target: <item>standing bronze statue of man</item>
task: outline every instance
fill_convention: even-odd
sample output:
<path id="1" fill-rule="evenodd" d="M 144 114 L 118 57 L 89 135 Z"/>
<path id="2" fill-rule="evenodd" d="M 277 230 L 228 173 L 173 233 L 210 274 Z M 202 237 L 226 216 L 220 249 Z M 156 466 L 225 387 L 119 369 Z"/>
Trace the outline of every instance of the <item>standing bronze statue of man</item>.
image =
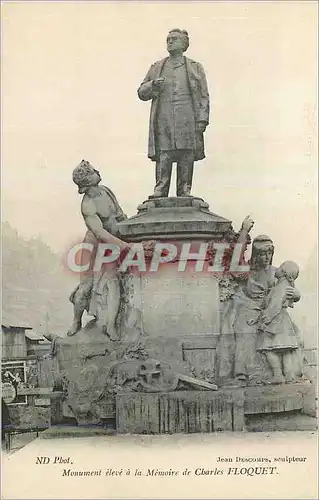
<path id="1" fill-rule="evenodd" d="M 189 39 L 187 31 L 178 29 L 172 29 L 167 36 L 167 49 L 170 56 L 153 63 L 138 90 L 138 96 L 142 101 L 152 100 L 149 129 L 148 156 L 151 160 L 156 162 L 156 182 L 154 194 L 149 197 L 167 197 L 169 192 L 173 162 L 177 162 L 177 181 L 176 192 L 177 196 L 191 196 L 194 161 L 200 160 L 205 157 L 203 135 L 209 122 L 209 95 L 205 73 L 201 64 L 183 56 L 189 45 Z"/>

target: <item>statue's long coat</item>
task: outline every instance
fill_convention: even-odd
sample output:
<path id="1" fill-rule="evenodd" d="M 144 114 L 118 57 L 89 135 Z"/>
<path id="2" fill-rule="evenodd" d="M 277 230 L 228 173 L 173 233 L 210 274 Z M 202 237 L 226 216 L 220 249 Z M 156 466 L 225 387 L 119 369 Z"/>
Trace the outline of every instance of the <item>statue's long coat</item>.
<path id="1" fill-rule="evenodd" d="M 205 73 L 201 64 L 191 59 L 184 57 L 193 104 L 194 113 L 196 122 L 202 121 L 209 124 L 209 93 Z M 151 160 L 156 161 L 155 123 L 158 104 L 158 100 L 152 90 L 152 81 L 160 77 L 165 63 L 168 57 L 154 63 L 149 70 L 138 90 L 138 95 L 140 99 L 146 101 L 152 99 L 149 125 L 148 156 Z M 196 132 L 196 143 L 195 160 L 200 160 L 205 158 L 203 133 Z"/>

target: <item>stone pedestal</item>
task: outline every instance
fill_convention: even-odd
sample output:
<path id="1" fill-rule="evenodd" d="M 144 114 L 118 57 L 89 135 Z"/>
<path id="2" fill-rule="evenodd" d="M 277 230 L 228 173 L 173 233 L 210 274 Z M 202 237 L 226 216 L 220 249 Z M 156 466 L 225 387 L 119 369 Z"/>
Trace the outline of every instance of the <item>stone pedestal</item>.
<path id="1" fill-rule="evenodd" d="M 130 289 L 129 301 L 131 308 L 139 311 L 140 327 L 142 332 L 152 338 L 164 337 L 168 340 L 174 338 L 186 343 L 188 347 L 185 360 L 193 361 L 198 374 L 201 368 L 212 372 L 215 356 L 216 337 L 220 329 L 220 303 L 218 278 L 209 268 L 209 253 L 196 257 L 202 244 L 226 240 L 224 236 L 233 232 L 231 222 L 210 211 L 207 203 L 200 198 L 189 197 L 159 198 L 146 201 L 138 207 L 138 214 L 122 222 L 118 225 L 121 238 L 131 242 L 141 242 L 147 240 L 176 245 L 178 255 L 174 261 L 160 265 L 154 273 L 148 267 L 145 273 L 133 270 L 131 280 L 134 285 Z M 206 339 L 199 350 L 198 341 L 202 338 Z M 212 351 L 210 339 L 215 344 Z"/>
<path id="2" fill-rule="evenodd" d="M 231 221 L 228 220 L 210 211 L 209 206 L 203 199 L 192 197 L 170 197 L 168 198 L 158 198 L 146 201 L 138 206 L 138 211 L 137 215 L 125 220 L 118 225 L 120 237 L 128 241 L 137 242 L 154 239 L 167 241 L 172 240 L 178 240 L 189 241 L 200 240 L 207 241 L 213 239 L 218 240 L 222 239 L 225 233 L 231 230 Z"/>
<path id="3" fill-rule="evenodd" d="M 118 433 L 149 434 L 178 433 L 203 433 L 221 431 L 242 431 L 248 428 L 254 428 L 253 423 L 259 421 L 266 421 L 270 430 L 277 430 L 275 421 L 286 419 L 281 424 L 280 430 L 289 430 L 294 422 L 303 418 L 302 425 L 315 427 L 315 388 L 313 384 L 301 383 L 297 384 L 266 387 L 251 387 L 240 389 L 225 389 L 214 392 L 190 391 L 179 391 L 168 393 L 155 394 L 133 393 L 118 395 L 116 399 L 116 424 Z M 272 421 L 272 428 L 268 423 Z"/>
<path id="4" fill-rule="evenodd" d="M 55 343 L 56 365 L 59 371 L 57 385 L 62 395 L 60 405 L 54 402 L 57 425 L 66 418 L 73 418 L 78 425 L 103 426 L 108 419 L 116 420 L 117 433 L 154 434 L 229 431 L 242 431 L 249 422 L 254 424 L 262 415 L 271 420 L 273 416 L 296 413 L 312 418 L 315 413 L 314 384 L 304 383 L 287 385 L 238 388 L 234 385 L 222 388 L 217 388 L 216 368 L 229 348 L 227 336 L 220 336 L 221 278 L 209 267 L 212 254 L 208 251 L 198 255 L 199 250 L 211 243 L 236 241 L 231 222 L 209 211 L 209 207 L 201 198 L 183 198 L 162 198 L 146 201 L 138 207 L 137 215 L 118 224 L 120 235 L 126 241 L 138 243 L 149 240 L 166 244 L 174 244 L 178 250 L 172 262 L 159 265 L 154 272 L 149 268 L 136 271 L 132 265 L 129 271 L 119 270 L 121 302 L 116 324 L 119 340 L 111 341 L 95 323 L 90 323 L 73 337 L 58 339 Z"/>
<path id="5" fill-rule="evenodd" d="M 186 433 L 204 433 L 220 431 L 242 431 L 244 427 L 244 394 L 243 390 L 231 391 L 204 392 L 200 391 L 179 391 L 168 393 L 155 394 L 135 393 L 118 395 L 116 399 L 116 420 L 118 433 L 145 434 Z"/>
<path id="6" fill-rule="evenodd" d="M 205 335 L 219 332 L 219 294 L 218 281 L 211 273 L 197 272 L 189 268 L 179 273 L 177 263 L 166 263 L 156 272 L 141 276 L 141 315 L 143 331 L 152 337 L 162 336 L 183 338 L 191 335 Z"/>

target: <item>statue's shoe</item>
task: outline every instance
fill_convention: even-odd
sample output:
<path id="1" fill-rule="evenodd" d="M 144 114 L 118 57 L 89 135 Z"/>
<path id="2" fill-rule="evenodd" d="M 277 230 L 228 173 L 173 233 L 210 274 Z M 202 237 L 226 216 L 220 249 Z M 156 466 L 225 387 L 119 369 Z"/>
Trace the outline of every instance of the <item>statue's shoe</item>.
<path id="1" fill-rule="evenodd" d="M 155 192 L 147 198 L 151 199 L 165 197 L 167 197 L 167 195 L 165 195 L 161 192 L 159 191 L 155 191 Z"/>

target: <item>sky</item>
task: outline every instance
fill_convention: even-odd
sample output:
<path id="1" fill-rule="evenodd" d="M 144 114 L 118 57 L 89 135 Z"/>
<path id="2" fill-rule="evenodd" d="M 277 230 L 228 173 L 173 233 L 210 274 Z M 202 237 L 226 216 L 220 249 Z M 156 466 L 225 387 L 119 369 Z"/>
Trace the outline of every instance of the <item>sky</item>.
<path id="1" fill-rule="evenodd" d="M 80 214 L 80 197 L 72 180 L 72 170 L 83 159 L 89 160 L 101 173 L 104 183 L 113 190 L 128 217 L 135 215 L 137 207 L 153 192 L 155 164 L 147 158 L 147 140 L 150 103 L 138 100 L 137 89 L 151 63 L 166 56 L 166 35 L 170 29 L 178 27 L 189 30 L 190 46 L 185 55 L 202 63 L 205 69 L 211 98 L 211 119 L 205 135 L 206 159 L 195 164 L 193 194 L 208 202 L 212 211 L 231 220 L 236 230 L 248 213 L 256 221 L 251 235 L 270 234 L 276 245 L 276 263 L 286 260 L 296 260 L 301 266 L 306 265 L 316 246 L 317 208 L 317 135 L 316 114 L 317 2 L 294 2 L 23 2 L 2 2 L 2 217 L 27 238 L 40 235 L 55 251 L 64 252 L 72 242 L 81 240 L 86 230 Z"/>

